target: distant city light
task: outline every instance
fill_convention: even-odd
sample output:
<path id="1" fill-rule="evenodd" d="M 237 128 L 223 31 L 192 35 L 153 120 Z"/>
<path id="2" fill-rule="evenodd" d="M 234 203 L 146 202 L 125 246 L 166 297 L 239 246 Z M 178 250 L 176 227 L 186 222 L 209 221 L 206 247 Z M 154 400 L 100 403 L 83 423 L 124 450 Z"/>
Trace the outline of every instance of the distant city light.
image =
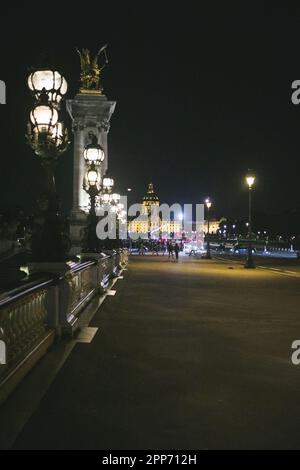
<path id="1" fill-rule="evenodd" d="M 210 208 L 212 204 L 210 200 L 210 198 L 206 198 L 205 201 L 205 203 L 208 209 L 210 209 Z"/>
<path id="2" fill-rule="evenodd" d="M 251 173 L 246 176 L 246 181 L 249 187 L 249 189 L 251 189 L 255 181 L 255 177 L 254 174 Z"/>

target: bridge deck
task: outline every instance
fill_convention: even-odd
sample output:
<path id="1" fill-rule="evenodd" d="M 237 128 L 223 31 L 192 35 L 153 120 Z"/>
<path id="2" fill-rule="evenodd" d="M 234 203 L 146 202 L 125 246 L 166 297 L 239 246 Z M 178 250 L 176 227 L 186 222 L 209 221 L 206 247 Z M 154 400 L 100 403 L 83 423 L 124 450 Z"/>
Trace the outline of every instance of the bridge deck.
<path id="1" fill-rule="evenodd" d="M 166 257 L 132 257 L 128 271 L 116 285 L 116 295 L 108 296 L 89 326 L 99 328 L 91 343 L 74 343 L 69 355 L 57 352 L 68 348 L 67 343 L 50 353 L 23 382 L 0 411 L 1 430 L 0 447 L 64 449 L 139 449 L 188 448 L 193 449 L 232 448 L 280 448 L 299 447 L 300 415 L 300 368 L 291 364 L 291 342 L 300 337 L 299 292 L 299 277 L 261 269 L 249 270 L 229 262 L 186 259 L 177 263 L 170 262 Z M 52 373 L 52 384 L 46 385 Z"/>

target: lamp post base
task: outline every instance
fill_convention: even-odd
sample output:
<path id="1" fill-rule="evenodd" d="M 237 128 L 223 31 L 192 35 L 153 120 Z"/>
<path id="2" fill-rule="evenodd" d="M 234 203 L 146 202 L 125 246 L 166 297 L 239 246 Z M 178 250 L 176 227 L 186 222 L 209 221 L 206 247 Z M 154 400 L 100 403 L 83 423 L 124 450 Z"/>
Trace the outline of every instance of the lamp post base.
<path id="1" fill-rule="evenodd" d="M 251 262 L 249 262 L 247 261 L 244 266 L 244 268 L 249 269 L 254 269 L 257 267 L 255 266 L 253 261 Z"/>
<path id="2" fill-rule="evenodd" d="M 251 269 L 257 268 L 256 267 L 253 260 L 253 255 L 252 246 L 250 242 L 248 246 L 248 247 L 246 263 L 245 262 L 244 268 Z"/>
<path id="3" fill-rule="evenodd" d="M 249 269 L 255 269 L 256 267 L 253 260 L 252 254 L 251 252 L 251 256 L 248 256 L 246 262 L 244 266 L 244 268 Z"/>
<path id="4" fill-rule="evenodd" d="M 205 259 L 212 259 L 210 251 L 209 253 L 208 251 L 205 255 Z"/>

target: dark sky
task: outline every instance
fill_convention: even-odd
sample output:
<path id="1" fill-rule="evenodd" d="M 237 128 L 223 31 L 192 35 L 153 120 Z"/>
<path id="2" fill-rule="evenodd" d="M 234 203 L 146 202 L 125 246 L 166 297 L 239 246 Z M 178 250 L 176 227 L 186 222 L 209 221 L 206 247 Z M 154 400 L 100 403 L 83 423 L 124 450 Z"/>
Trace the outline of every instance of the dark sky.
<path id="1" fill-rule="evenodd" d="M 24 137 L 27 118 L 32 102 L 26 83 L 28 67 L 37 65 L 43 56 L 64 74 L 69 84 L 68 98 L 77 93 L 80 69 L 75 47 L 87 47 L 96 52 L 107 41 L 110 64 L 103 74 L 103 84 L 107 98 L 118 101 L 109 136 L 109 168 L 122 191 L 129 186 L 134 189 L 133 196 L 139 202 L 151 177 L 163 202 L 201 202 L 206 195 L 211 195 L 218 215 L 239 216 L 247 210 L 247 195 L 242 178 L 249 167 L 257 173 L 255 204 L 261 211 L 278 212 L 285 208 L 299 208 L 300 108 L 291 104 L 291 82 L 300 78 L 300 11 L 282 2 L 280 7 L 261 2 L 222 3 L 223 7 L 217 5 L 194 7 L 187 3 L 179 9 L 163 7 L 147 2 L 148 6 L 130 7 L 130 2 L 122 2 L 122 7 L 89 6 L 80 10 L 75 5 L 64 14 L 55 9 L 47 11 L 35 10 L 33 4 L 27 4 L 28 12 L 20 7 L 10 10 L 2 8 L 0 39 L 0 78 L 7 83 L 7 105 L 0 106 L 1 168 L 1 207 L 21 204 L 30 210 L 42 188 L 42 172 L 38 159 L 26 145 Z M 72 148 L 61 159 L 57 171 L 57 180 L 65 211 L 71 207 L 72 169 Z"/>

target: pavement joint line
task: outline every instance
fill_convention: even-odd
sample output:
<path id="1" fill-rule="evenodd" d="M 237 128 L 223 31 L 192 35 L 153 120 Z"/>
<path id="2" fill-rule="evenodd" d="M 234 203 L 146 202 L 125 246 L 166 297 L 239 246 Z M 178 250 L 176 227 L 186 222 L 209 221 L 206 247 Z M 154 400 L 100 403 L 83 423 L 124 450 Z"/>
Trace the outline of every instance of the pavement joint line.
<path id="1" fill-rule="evenodd" d="M 298 277 L 292 274 L 287 273 L 283 271 L 277 273 L 280 274 L 290 277 L 296 278 Z"/>
<path id="2" fill-rule="evenodd" d="M 262 266 L 256 266 L 261 269 L 265 269 L 270 271 L 274 273 L 275 274 L 279 274 L 284 275 L 290 277 L 297 278 L 297 272 L 295 271 L 281 270 L 277 268 L 268 267 Z"/>

